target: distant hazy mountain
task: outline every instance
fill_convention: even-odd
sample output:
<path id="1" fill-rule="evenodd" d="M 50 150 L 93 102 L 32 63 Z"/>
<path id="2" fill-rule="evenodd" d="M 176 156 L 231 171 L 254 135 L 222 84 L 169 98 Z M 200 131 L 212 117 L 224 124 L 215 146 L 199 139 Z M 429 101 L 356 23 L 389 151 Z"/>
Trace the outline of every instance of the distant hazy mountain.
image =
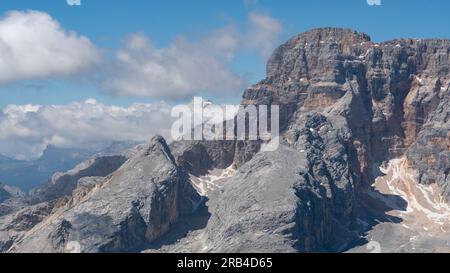
<path id="1" fill-rule="evenodd" d="M 0 155 L 0 171 L 6 171 L 8 170 L 20 168 L 32 165 L 32 162 L 16 160 L 2 155 Z"/>
<path id="2" fill-rule="evenodd" d="M 12 159 L 5 156 L 0 156 L 0 181 L 6 184 L 18 187 L 25 191 L 32 189 L 45 183 L 57 172 L 66 172 L 83 161 L 91 157 L 101 155 L 108 155 L 120 153 L 120 151 L 134 146 L 135 142 L 115 142 L 101 150 L 89 150 L 69 148 L 60 148 L 53 146 L 48 146 L 41 157 L 33 161 L 21 161 Z"/>
<path id="3" fill-rule="evenodd" d="M 1 183 L 0 186 L 0 203 L 2 203 L 2 202 L 10 197 L 10 193 L 5 190 L 2 185 Z"/>
<path id="4" fill-rule="evenodd" d="M 0 180 L 9 185 L 13 185 L 21 188 L 24 190 L 28 190 L 44 183 L 56 172 L 61 171 L 66 171 L 92 155 L 95 152 L 85 150 L 60 148 L 53 146 L 48 146 L 41 157 L 34 161 L 18 161 L 2 156 L 2 159 L 0 163 Z"/>
<path id="5" fill-rule="evenodd" d="M 95 156 L 98 157 L 114 156 L 119 155 L 128 150 L 140 144 L 141 143 L 128 141 L 127 142 L 121 141 L 116 141 L 114 142 L 113 142 L 107 147 L 95 153 Z"/>

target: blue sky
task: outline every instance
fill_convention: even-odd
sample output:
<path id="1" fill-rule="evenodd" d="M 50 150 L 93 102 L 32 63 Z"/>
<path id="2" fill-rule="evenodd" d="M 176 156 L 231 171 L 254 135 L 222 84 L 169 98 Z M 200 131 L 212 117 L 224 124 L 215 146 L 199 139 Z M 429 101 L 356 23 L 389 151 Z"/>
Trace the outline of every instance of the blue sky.
<path id="1" fill-rule="evenodd" d="M 280 42 L 291 36 L 311 28 L 325 26 L 349 27 L 370 34 L 373 40 L 379 41 L 401 37 L 435 37 L 450 38 L 450 18 L 448 14 L 450 2 L 437 0 L 433 1 L 413 0 L 383 0 L 381 6 L 369 6 L 365 0 L 351 0 L 341 1 L 325 0 L 321 1 L 271 0 L 248 1 L 240 0 L 198 0 L 182 1 L 178 0 L 150 1 L 132 0 L 128 1 L 114 0 L 82 0 L 82 6 L 68 6 L 65 0 L 44 1 L 40 0 L 2 0 L 0 4 L 0 13 L 4 14 L 11 10 L 32 10 L 43 11 L 49 14 L 67 30 L 72 30 L 87 37 L 97 46 L 106 50 L 113 50 L 119 47 L 125 36 L 131 33 L 142 32 L 148 35 L 157 46 L 162 47 L 166 46 L 178 35 L 194 38 L 203 36 L 210 31 L 228 24 L 234 24 L 242 28 L 250 11 L 255 10 L 269 14 L 282 23 L 283 29 L 280 35 Z M 117 97 L 105 94 L 95 84 L 64 79 L 17 82 L 0 87 L 0 107 L 10 104 L 23 104 L 27 103 L 44 104 L 66 103 L 93 97 L 103 102 L 111 104 L 126 105 L 136 101 L 149 102 L 152 98 L 132 97 Z M 245 52 L 238 55 L 230 65 L 235 72 L 241 75 L 246 75 L 250 84 L 264 77 L 265 60 L 256 54 Z"/>
<path id="2" fill-rule="evenodd" d="M 69 6 L 65 0 L 0 0 L 0 50 L 5 43 L 12 51 L 3 50 L 0 59 L 0 131 L 0 153 L 19 158 L 37 157 L 48 144 L 67 147 L 92 146 L 112 140 L 125 140 L 142 141 L 168 124 L 165 116 L 171 104 L 190 101 L 194 95 L 202 95 L 217 102 L 238 102 L 245 87 L 264 78 L 266 61 L 272 49 L 290 37 L 312 28 L 329 26 L 351 28 L 369 34 L 375 42 L 403 37 L 424 38 L 450 38 L 450 1 L 436 0 L 381 0 L 381 5 L 368 5 L 367 0 L 153 0 L 81 0 L 81 6 Z M 97 132 L 100 124 L 110 124 L 111 131 Z M 151 115 L 152 122 L 147 123 L 144 131 L 142 116 Z M 27 104 L 42 105 L 41 108 L 22 106 Z M 133 103 L 146 103 L 139 106 Z"/>

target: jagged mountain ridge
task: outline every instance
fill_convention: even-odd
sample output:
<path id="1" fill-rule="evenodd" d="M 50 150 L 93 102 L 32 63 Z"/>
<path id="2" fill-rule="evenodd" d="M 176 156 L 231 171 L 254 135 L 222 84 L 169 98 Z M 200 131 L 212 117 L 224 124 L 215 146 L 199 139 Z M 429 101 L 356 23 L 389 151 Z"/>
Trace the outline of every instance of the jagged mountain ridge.
<path id="1" fill-rule="evenodd" d="M 150 252 L 174 251 L 179 252 L 339 252 L 353 249 L 364 241 L 367 234 L 386 223 L 394 224 L 403 222 L 401 215 L 391 215 L 390 211 L 408 212 L 409 201 L 391 193 L 382 193 L 371 187 L 376 178 L 384 175 L 379 171 L 392 159 L 405 156 L 409 173 L 414 174 L 414 180 L 423 184 L 438 184 L 443 197 L 450 198 L 448 179 L 450 150 L 449 97 L 450 41 L 435 39 L 404 39 L 380 43 L 373 43 L 368 35 L 347 29 L 321 28 L 300 34 L 275 50 L 267 65 L 267 78 L 244 92 L 242 104 L 280 104 L 281 148 L 274 152 L 259 152 L 260 142 L 227 141 L 223 142 L 179 142 L 154 150 L 155 140 L 148 146 L 142 147 L 118 170 L 105 177 L 79 182 L 69 202 L 51 213 L 48 219 L 38 224 L 4 249 L 21 252 L 35 251 L 56 252 L 64 251 L 64 245 L 69 240 L 81 241 L 86 252 L 123 251 L 136 251 L 144 249 L 146 242 Z M 130 199 L 118 204 L 108 192 L 115 193 L 119 184 L 127 196 L 134 196 L 144 187 L 151 187 L 144 182 L 159 173 L 151 166 L 160 162 L 165 162 L 180 174 L 174 180 L 183 181 L 188 175 L 201 176 L 215 168 L 224 169 L 232 165 L 237 169 L 236 174 L 219 185 L 217 190 L 208 195 L 206 208 L 199 203 L 190 208 L 207 209 L 208 213 L 201 216 L 201 225 L 188 225 L 187 232 L 179 232 L 177 224 L 196 217 L 192 212 L 172 211 L 169 221 L 153 221 L 167 215 L 163 207 L 178 208 L 167 204 L 178 200 L 170 189 L 163 196 L 139 206 L 139 211 L 128 214 L 129 208 L 134 206 Z M 101 225 L 89 227 L 95 221 L 106 222 L 98 214 L 99 206 L 82 207 L 92 202 L 96 204 L 102 203 L 113 227 Z M 396 228 L 395 238 L 385 238 L 390 241 L 409 239 L 408 234 Z M 199 201 L 192 188 L 183 183 L 188 199 Z M 153 196 L 153 190 L 144 191 L 144 201 Z M 146 218 L 149 207 L 156 209 L 152 217 Z M 80 218 L 85 210 L 96 217 Z M 381 198 L 389 199 L 396 207 L 381 202 Z M 133 177 L 131 184 L 123 174 L 123 170 Z M 154 171 L 142 173 L 141 164 Z M 429 244 L 424 244 L 421 251 L 430 251 Z M 402 251 L 402 247 L 391 247 L 391 251 Z M 436 237 L 435 241 L 441 242 L 444 238 Z M 81 233 L 81 227 L 90 231 Z M 159 137 L 156 142 L 163 143 Z"/>
<path id="2" fill-rule="evenodd" d="M 121 153 L 121 152 L 137 145 L 139 143 L 131 142 L 114 142 L 99 150 L 89 150 L 73 148 L 61 148 L 51 145 L 47 147 L 39 158 L 30 161 L 16 160 L 0 155 L 0 181 L 10 185 L 20 187 L 23 191 L 28 191 L 32 189 L 43 185 L 57 172 L 64 172 L 68 171 L 83 161 L 93 157 L 116 155 Z"/>
<path id="3" fill-rule="evenodd" d="M 93 152 L 91 151 L 80 149 L 68 149 L 55 147 L 50 145 L 44 151 L 41 157 L 32 161 L 17 161 L 12 167 L 10 163 L 5 165 L 1 164 L 7 169 L 3 169 L 0 175 L 0 180 L 1 180 L 10 185 L 19 187 L 26 191 L 43 184 L 57 171 L 66 171 L 70 169 L 80 162 L 92 156 Z"/>
<path id="4" fill-rule="evenodd" d="M 57 252 L 64 251 L 67 243 L 71 241 L 78 241 L 83 247 L 86 252 L 118 252 L 131 251 L 160 236 L 167 231 L 178 218 L 193 211 L 201 200 L 186 178 L 176 165 L 167 145 L 162 137 L 154 137 L 151 142 L 125 163 L 112 175 L 97 180 L 94 185 L 82 194 L 76 190 L 72 199 L 56 211 L 49 218 L 38 224 L 11 246 L 10 251 L 17 252 Z"/>
<path id="5" fill-rule="evenodd" d="M 7 171 L 11 169 L 15 169 L 27 166 L 28 166 L 32 163 L 26 161 L 16 160 L 0 154 L 0 170 L 3 171 Z"/>

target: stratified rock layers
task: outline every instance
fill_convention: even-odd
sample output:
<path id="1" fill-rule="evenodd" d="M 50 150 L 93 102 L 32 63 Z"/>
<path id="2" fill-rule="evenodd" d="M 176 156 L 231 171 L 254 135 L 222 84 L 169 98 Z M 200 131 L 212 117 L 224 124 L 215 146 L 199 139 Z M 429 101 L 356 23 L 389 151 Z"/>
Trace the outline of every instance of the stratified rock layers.
<path id="1" fill-rule="evenodd" d="M 404 39 L 380 43 L 371 42 L 367 35 L 346 29 L 326 28 L 313 30 L 299 35 L 277 49 L 269 61 L 268 66 L 267 79 L 247 90 L 244 95 L 244 103 L 260 104 L 273 103 L 281 104 L 284 113 L 282 121 L 285 128 L 298 124 L 298 117 L 311 112 L 320 112 L 325 115 L 336 114 L 345 118 L 351 131 L 352 145 L 357 151 L 359 170 L 353 170 L 356 175 L 361 174 L 363 182 L 373 182 L 373 165 L 406 154 L 412 166 L 418 169 L 418 179 L 423 183 L 440 183 L 444 194 L 448 199 L 449 195 L 447 188 L 450 152 L 449 118 L 450 74 L 450 41 L 434 39 L 423 40 L 417 39 Z"/>

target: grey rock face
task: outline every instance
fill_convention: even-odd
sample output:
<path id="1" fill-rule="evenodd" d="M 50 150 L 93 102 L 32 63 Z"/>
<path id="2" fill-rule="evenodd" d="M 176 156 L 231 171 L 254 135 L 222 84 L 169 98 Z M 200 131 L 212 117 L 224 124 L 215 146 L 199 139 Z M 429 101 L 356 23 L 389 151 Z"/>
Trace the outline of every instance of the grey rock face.
<path id="1" fill-rule="evenodd" d="M 54 203 L 42 203 L 37 205 L 31 206 L 26 206 L 20 209 L 16 207 L 16 211 L 12 210 L 7 214 L 0 216 L 0 252 L 6 252 L 14 243 L 16 241 L 23 237 L 27 231 L 31 230 L 35 226 L 41 222 L 47 217 L 51 214 L 56 204 Z"/>
<path id="2" fill-rule="evenodd" d="M 27 231 L 31 229 L 36 225 L 41 222 L 44 218 L 51 214 L 55 204 L 53 203 L 41 203 L 34 206 L 27 207 L 14 214 L 11 222 L 7 224 L 6 229 L 9 230 L 13 230 L 19 232 L 23 231 Z"/>
<path id="3" fill-rule="evenodd" d="M 422 183 L 438 183 L 445 187 L 449 165 L 448 149 L 450 140 L 448 133 L 448 104 L 450 77 L 450 41 L 434 39 L 425 40 L 413 39 L 404 39 L 380 43 L 372 43 L 368 35 L 345 29 L 330 28 L 312 30 L 294 37 L 275 51 L 268 63 L 267 79 L 248 89 L 244 94 L 243 104 L 267 104 L 275 103 L 281 105 L 281 129 L 286 130 L 291 124 L 295 124 L 298 116 L 311 111 L 327 112 L 331 110 L 347 119 L 348 127 L 352 131 L 353 146 L 356 150 L 355 174 L 361 177 L 362 183 L 371 183 L 374 177 L 373 166 L 391 158 L 399 157 L 406 154 L 410 160 L 412 166 L 419 169 L 419 178 Z M 425 164 L 432 164 L 431 171 L 437 176 L 426 174 Z M 429 157 L 422 156 L 427 149 Z"/>
<path id="4" fill-rule="evenodd" d="M 217 168 L 223 169 L 233 164 L 234 161 L 236 141 L 212 141 L 208 142 L 196 141 L 179 141 L 171 144 L 171 148 L 174 156 L 176 158 L 177 164 L 185 170 L 194 175 L 199 176 L 206 174 L 210 169 Z"/>
<path id="5" fill-rule="evenodd" d="M 417 139 L 408 151 L 408 157 L 418 170 L 417 178 L 420 182 L 425 184 L 438 183 L 448 203 L 450 200 L 450 115 L 450 95 L 447 94 L 445 98 L 441 100 L 436 110 L 427 119 L 423 128 L 418 134 Z"/>
<path id="6" fill-rule="evenodd" d="M 24 193 L 18 188 L 12 186 L 6 185 L 0 183 L 0 217 L 1 217 L 8 214 L 13 212 L 19 209 L 23 206 L 25 205 L 25 193 Z"/>
<path id="7" fill-rule="evenodd" d="M 207 229 L 212 246 L 210 251 L 227 252 L 298 252 L 335 251 L 343 244 L 356 238 L 356 231 L 352 230 L 353 209 L 355 197 L 355 187 L 348 158 L 346 147 L 350 134 L 345 128 L 343 118 L 331 120 L 320 114 L 313 114 L 304 117 L 304 125 L 290 129 L 288 140 L 276 152 L 260 153 L 241 167 L 238 173 L 211 200 L 213 213 Z"/>
<path id="8" fill-rule="evenodd" d="M 110 156 L 96 157 L 83 162 L 71 170 L 65 173 L 57 173 L 51 178 L 50 182 L 32 191 L 30 196 L 33 203 L 47 202 L 50 201 L 67 196 L 71 196 L 73 191 L 77 186 L 78 181 L 82 178 L 87 177 L 103 177 L 108 175 L 116 170 L 127 160 L 126 157 L 120 155 L 118 156 Z"/>
<path id="9" fill-rule="evenodd" d="M 77 200 L 72 199 L 67 205 L 56 212 L 47 220 L 39 224 L 13 245 L 10 251 L 15 252 L 62 252 L 68 242 L 73 241 L 79 242 L 83 252 L 121 252 L 137 250 L 148 242 L 155 240 L 169 230 L 172 225 L 180 218 L 194 211 L 200 198 L 176 165 L 167 145 L 161 137 L 155 137 L 149 144 L 110 176 L 96 183 L 88 194 Z"/>
<path id="10" fill-rule="evenodd" d="M 216 193 L 217 197 L 212 196 L 211 200 L 218 200 L 211 205 L 213 213 L 208 225 L 208 238 L 212 245 L 211 249 L 215 252 L 291 252 L 295 250 L 300 238 L 294 234 L 298 228 L 296 219 L 301 210 L 302 202 L 297 195 L 302 187 L 309 187 L 302 174 L 307 172 L 306 168 L 307 162 L 306 156 L 286 147 L 274 153 L 260 153 L 252 160 L 241 167 L 239 171 L 227 184 L 221 191 Z M 298 219 L 298 224 L 301 225 L 302 219 Z"/>

